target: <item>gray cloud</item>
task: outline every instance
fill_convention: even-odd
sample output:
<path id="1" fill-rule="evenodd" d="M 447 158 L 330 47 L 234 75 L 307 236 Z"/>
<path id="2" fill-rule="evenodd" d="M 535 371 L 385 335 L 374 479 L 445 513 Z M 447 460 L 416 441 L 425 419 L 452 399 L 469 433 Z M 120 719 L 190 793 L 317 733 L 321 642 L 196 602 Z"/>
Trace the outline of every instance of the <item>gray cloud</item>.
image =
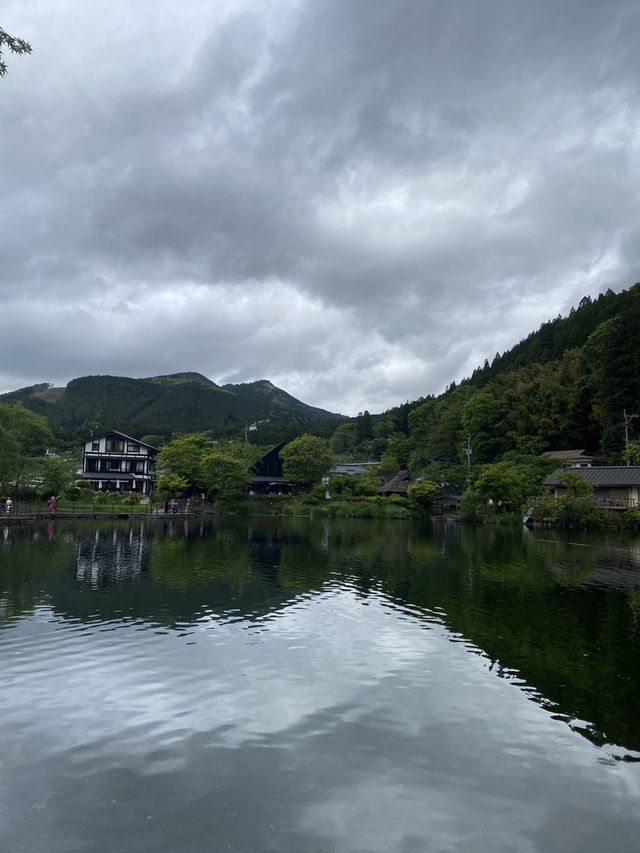
<path id="1" fill-rule="evenodd" d="M 139 375 L 193 368 L 223 382 L 266 377 L 309 402 L 343 411 L 374 410 L 439 390 L 588 294 L 628 286 L 638 277 L 638 85 L 634 55 L 640 20 L 636 2 L 451 3 L 371 0 L 207 4 L 202 0 L 87 4 L 30 0 L 5 6 L 2 25 L 32 40 L 35 54 L 13 60 L 2 84 L 0 158 L 3 200 L 0 206 L 0 382 L 5 390 L 38 380 L 59 382 L 91 372 Z"/>

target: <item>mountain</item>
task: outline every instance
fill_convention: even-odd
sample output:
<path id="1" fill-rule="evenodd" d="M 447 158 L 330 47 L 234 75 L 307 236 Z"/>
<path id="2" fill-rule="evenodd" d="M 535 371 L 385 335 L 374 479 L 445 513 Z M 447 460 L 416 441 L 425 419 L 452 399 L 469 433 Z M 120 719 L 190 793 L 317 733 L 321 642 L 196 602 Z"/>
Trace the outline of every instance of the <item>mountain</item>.
<path id="1" fill-rule="evenodd" d="M 625 442 L 625 412 L 629 439 L 636 443 L 640 441 L 640 309 L 640 283 L 617 294 L 609 290 L 595 300 L 585 297 L 569 314 L 546 323 L 510 350 L 475 371 L 470 378 L 457 385 L 453 383 L 443 395 L 428 398 L 413 405 L 407 419 L 408 444 L 403 448 L 415 467 L 423 467 L 435 460 L 464 460 L 463 445 L 469 435 L 474 462 L 487 462 L 502 458 L 508 452 L 537 452 L 578 447 L 619 461 Z"/>
<path id="2" fill-rule="evenodd" d="M 227 384 L 221 387 L 224 391 L 228 391 L 248 402 L 253 402 L 260 410 L 266 406 L 272 419 L 277 420 L 295 419 L 313 421 L 333 419 L 340 416 L 303 403 L 276 386 L 267 380 L 259 380 L 253 382 L 237 384 Z"/>
<path id="3" fill-rule="evenodd" d="M 112 376 L 86 376 L 71 380 L 64 389 L 41 383 L 0 396 L 0 404 L 19 403 L 46 418 L 54 429 L 77 431 L 113 428 L 136 435 L 205 431 L 218 435 L 232 435 L 240 433 L 247 424 L 268 420 L 282 422 L 291 421 L 312 423 L 337 419 L 339 415 L 307 405 L 265 380 L 245 384 L 220 386 L 199 373 L 179 373 L 138 379 Z"/>
<path id="4" fill-rule="evenodd" d="M 533 454 L 548 450 L 581 448 L 620 462 L 628 438 L 630 449 L 640 460 L 640 283 L 618 293 L 609 290 L 593 299 L 586 295 L 568 316 L 547 321 L 511 349 L 487 361 L 459 384 L 452 382 L 445 392 L 402 404 L 374 417 L 367 414 L 337 426 L 331 439 L 333 452 L 353 458 L 381 458 L 388 468 L 408 468 L 414 472 L 428 472 L 439 482 L 451 479 L 447 467 L 467 463 L 467 449 L 473 465 L 501 460 L 508 454 Z"/>

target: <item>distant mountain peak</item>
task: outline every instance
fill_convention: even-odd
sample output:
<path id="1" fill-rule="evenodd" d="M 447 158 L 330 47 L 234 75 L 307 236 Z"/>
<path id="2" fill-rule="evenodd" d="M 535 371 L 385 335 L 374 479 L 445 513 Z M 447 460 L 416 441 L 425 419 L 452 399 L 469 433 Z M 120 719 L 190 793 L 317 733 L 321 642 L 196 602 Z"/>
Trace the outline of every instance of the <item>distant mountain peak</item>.
<path id="1" fill-rule="evenodd" d="M 82 429 L 87 427 L 118 429 L 130 435 L 153 433 L 190 432 L 206 431 L 222 435 L 242 435 L 246 424 L 275 419 L 280 422 L 318 421 L 336 418 L 335 414 L 303 403 L 264 379 L 255 382 L 221 387 L 200 372 L 182 372 L 143 378 L 135 378 L 107 375 L 84 376 L 70 380 L 66 388 L 56 388 L 46 382 L 0 395 L 0 403 L 20 403 L 46 417 L 54 428 L 60 427 Z"/>
<path id="2" fill-rule="evenodd" d="M 210 387 L 220 388 L 221 387 L 207 377 L 200 373 L 196 372 L 183 372 L 177 373 L 148 377 L 149 381 L 161 384 L 171 384 L 196 383 Z"/>

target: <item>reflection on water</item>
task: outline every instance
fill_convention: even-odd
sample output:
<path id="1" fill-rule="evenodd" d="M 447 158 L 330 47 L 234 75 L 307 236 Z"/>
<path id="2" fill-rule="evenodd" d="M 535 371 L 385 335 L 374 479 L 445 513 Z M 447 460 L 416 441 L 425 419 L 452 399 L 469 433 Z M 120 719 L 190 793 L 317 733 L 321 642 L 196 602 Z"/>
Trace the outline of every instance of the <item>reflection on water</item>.
<path id="1" fill-rule="evenodd" d="M 571 537 L 564 533 L 411 524 L 268 519 L 204 521 L 170 519 L 156 524 L 62 522 L 2 529 L 0 540 L 0 694 L 2 701 L 0 808 L 0 849 L 65 852 L 70 850 L 193 851 L 230 849 L 251 851 L 636 850 L 640 744 L 640 550 L 638 538 L 619 534 Z"/>

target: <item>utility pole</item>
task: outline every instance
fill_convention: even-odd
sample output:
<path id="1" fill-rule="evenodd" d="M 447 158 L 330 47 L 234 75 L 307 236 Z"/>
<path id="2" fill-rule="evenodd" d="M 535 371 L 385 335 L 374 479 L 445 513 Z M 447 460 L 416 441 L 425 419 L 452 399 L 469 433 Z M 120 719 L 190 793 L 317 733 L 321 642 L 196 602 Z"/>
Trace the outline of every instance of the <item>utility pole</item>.
<path id="1" fill-rule="evenodd" d="M 628 451 L 629 447 L 629 425 L 633 419 L 639 417 L 638 413 L 627 413 L 625 408 L 623 412 L 625 431 L 625 451 L 629 452 Z M 631 465 L 627 457 L 627 466 Z"/>
<path id="2" fill-rule="evenodd" d="M 465 446 L 464 451 L 467 458 L 467 486 L 470 490 L 471 482 L 471 478 L 470 474 L 472 450 L 471 445 L 471 436 L 467 435 L 465 439 Z"/>

